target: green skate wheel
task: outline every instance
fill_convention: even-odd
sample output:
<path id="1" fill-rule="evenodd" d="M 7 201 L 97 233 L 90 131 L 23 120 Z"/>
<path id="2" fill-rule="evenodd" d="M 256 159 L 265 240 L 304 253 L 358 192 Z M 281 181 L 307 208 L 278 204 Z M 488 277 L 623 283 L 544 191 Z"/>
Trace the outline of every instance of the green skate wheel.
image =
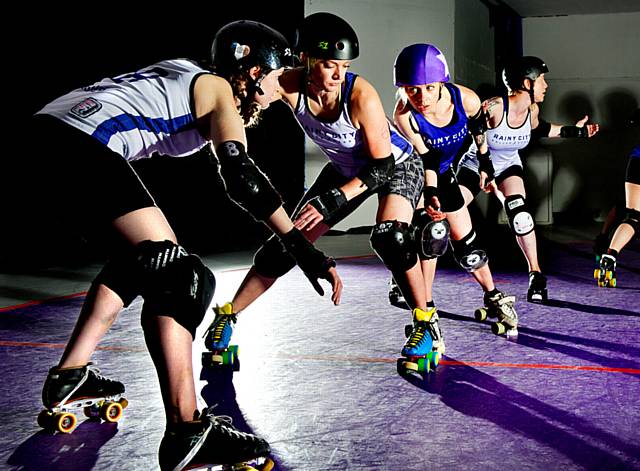
<path id="1" fill-rule="evenodd" d="M 611 287 L 614 287 L 615 288 L 617 284 L 617 282 L 616 278 L 612 278 L 610 283 Z"/>
<path id="2" fill-rule="evenodd" d="M 435 351 L 433 351 L 427 356 L 430 358 L 431 364 L 434 370 L 438 365 L 440 360 L 441 356 L 439 352 Z"/>
<path id="3" fill-rule="evenodd" d="M 492 332 L 496 335 L 500 335 L 505 334 L 507 329 L 506 325 L 500 322 L 496 322 L 491 326 Z"/>
<path id="4" fill-rule="evenodd" d="M 228 365 L 233 364 L 235 356 L 233 352 L 234 351 L 228 350 L 223 352 L 220 356 L 221 358 L 221 364 L 224 365 Z"/>
<path id="5" fill-rule="evenodd" d="M 474 315 L 475 319 L 478 321 L 483 321 L 487 318 L 488 314 L 488 312 L 486 308 L 480 308 L 475 310 Z"/>

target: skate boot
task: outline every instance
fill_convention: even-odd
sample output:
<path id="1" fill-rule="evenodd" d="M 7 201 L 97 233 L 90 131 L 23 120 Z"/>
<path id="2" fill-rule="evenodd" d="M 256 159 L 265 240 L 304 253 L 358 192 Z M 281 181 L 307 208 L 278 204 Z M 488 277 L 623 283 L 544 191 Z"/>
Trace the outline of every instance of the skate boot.
<path id="1" fill-rule="evenodd" d="M 479 321 L 484 321 L 487 317 L 498 319 L 491 325 L 492 332 L 497 335 L 505 335 L 508 337 L 517 335 L 518 317 L 515 307 L 515 296 L 508 296 L 501 292 L 496 290 L 496 294 L 490 295 L 488 292 L 484 294 L 484 299 L 485 307 L 475 310 L 474 317 Z"/>
<path id="2" fill-rule="evenodd" d="M 273 468 L 273 462 L 267 458 L 270 452 L 270 446 L 266 441 L 252 434 L 240 432 L 231 425 L 231 418 L 226 416 L 215 416 L 210 409 L 203 412 L 199 420 L 180 424 L 172 431 L 166 430 L 159 448 L 159 463 L 162 471 L 176 471 L 200 468 L 227 470 L 239 469 L 250 470 L 257 469 L 265 471 Z"/>
<path id="3" fill-rule="evenodd" d="M 602 254 L 606 253 L 609 246 L 609 239 L 607 235 L 601 233 L 596 236 L 594 243 L 593 250 L 595 254 L 596 266 L 599 265 Z"/>
<path id="4" fill-rule="evenodd" d="M 545 276 L 541 272 L 537 271 L 533 271 L 529 273 L 529 286 L 527 294 L 527 301 L 534 303 L 546 303 L 548 299 L 547 286 L 547 281 Z"/>
<path id="5" fill-rule="evenodd" d="M 394 278 L 392 277 L 389 283 L 389 290 L 388 295 L 390 304 L 396 307 L 403 309 L 410 309 L 403 294 L 402 293 Z"/>
<path id="6" fill-rule="evenodd" d="M 47 408 L 38 415 L 38 425 L 50 431 L 57 431 L 65 433 L 71 433 L 77 424 L 77 418 L 73 410 L 82 409 L 87 417 L 98 418 L 108 422 L 116 422 L 122 417 L 123 409 L 127 407 L 128 402 L 123 396 L 125 390 L 124 385 L 120 382 L 108 379 L 100 375 L 96 367 L 90 363 L 83 367 L 61 368 L 51 368 L 44 385 L 42 393 L 43 404 Z"/>
<path id="7" fill-rule="evenodd" d="M 617 284 L 615 271 L 616 269 L 616 257 L 611 254 L 603 253 L 600 259 L 599 267 L 594 270 L 594 277 L 597 281 L 599 287 L 616 287 Z"/>
<path id="8" fill-rule="evenodd" d="M 405 326 L 405 333 L 408 338 L 403 348 L 401 353 L 405 358 L 398 360 L 398 369 L 400 373 L 409 370 L 420 372 L 428 372 L 436 368 L 445 349 L 444 341 L 438 324 L 439 318 L 435 307 L 431 307 L 427 311 L 417 308 L 413 310 L 413 324 Z"/>
<path id="9" fill-rule="evenodd" d="M 215 318 L 205 334 L 205 346 L 209 351 L 202 353 L 202 364 L 204 368 L 224 365 L 231 365 L 235 372 L 239 370 L 238 349 L 238 345 L 229 345 L 234 326 L 237 320 L 237 314 L 233 313 L 233 304 L 228 302 L 221 306 L 216 305 L 213 309 L 215 313 Z"/>

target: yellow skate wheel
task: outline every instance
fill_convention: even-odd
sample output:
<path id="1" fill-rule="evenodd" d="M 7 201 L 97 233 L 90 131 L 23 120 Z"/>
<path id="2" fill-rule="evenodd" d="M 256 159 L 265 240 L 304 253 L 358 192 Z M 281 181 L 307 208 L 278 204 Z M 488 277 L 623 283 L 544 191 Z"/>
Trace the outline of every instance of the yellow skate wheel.
<path id="1" fill-rule="evenodd" d="M 118 402 L 119 402 L 123 410 L 124 409 L 129 406 L 129 404 L 128 400 L 125 398 L 120 398 Z"/>
<path id="2" fill-rule="evenodd" d="M 480 309 L 476 309 L 474 313 L 474 316 L 477 321 L 484 321 L 487 317 L 488 314 L 486 309 L 484 308 L 478 308 Z"/>
<path id="3" fill-rule="evenodd" d="M 493 333 L 496 335 L 501 335 L 505 333 L 507 329 L 505 324 L 504 324 L 500 322 L 497 322 L 493 324 L 491 328 Z"/>
<path id="4" fill-rule="evenodd" d="M 52 424 L 55 430 L 64 433 L 71 433 L 75 428 L 77 424 L 77 420 L 76 416 L 72 413 L 64 412 L 59 413 L 55 413 L 52 418 Z"/>
<path id="5" fill-rule="evenodd" d="M 123 408 L 119 402 L 105 402 L 102 406 L 100 412 L 100 416 L 102 420 L 113 423 L 118 421 L 122 417 L 123 413 Z"/>
<path id="6" fill-rule="evenodd" d="M 263 464 L 260 468 L 260 471 L 271 471 L 274 467 L 274 462 L 270 459 L 267 458 Z"/>
<path id="7" fill-rule="evenodd" d="M 419 365 L 416 363 L 408 361 L 405 361 L 404 363 L 404 367 L 407 371 L 408 370 L 419 372 Z"/>
<path id="8" fill-rule="evenodd" d="M 613 272 L 611 271 L 606 271 L 605 273 L 605 277 L 607 280 L 611 280 L 613 277 Z"/>
<path id="9" fill-rule="evenodd" d="M 600 272 L 599 268 L 595 268 L 597 269 L 594 269 L 594 275 L 593 275 L 595 279 L 598 279 L 599 278 L 599 274 Z"/>

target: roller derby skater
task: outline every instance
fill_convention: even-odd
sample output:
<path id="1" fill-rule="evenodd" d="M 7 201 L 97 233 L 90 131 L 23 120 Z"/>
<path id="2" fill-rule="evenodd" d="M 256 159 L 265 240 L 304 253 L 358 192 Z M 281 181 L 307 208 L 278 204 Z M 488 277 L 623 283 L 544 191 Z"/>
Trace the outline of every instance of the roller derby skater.
<path id="1" fill-rule="evenodd" d="M 231 423 L 231 418 L 226 416 L 215 416 L 211 408 L 204 411 L 197 420 L 185 422 L 174 428 L 166 431 L 160 445 L 158 453 L 161 471 L 176 471 L 200 468 L 206 468 L 212 470 L 251 470 L 268 471 L 272 469 L 273 463 L 268 457 L 270 450 L 269 444 L 264 440 L 251 434 L 246 433 L 236 430 Z"/>
<path id="2" fill-rule="evenodd" d="M 541 303 L 547 301 L 546 280 L 542 275 L 538 260 L 534 218 L 526 196 L 523 178 L 523 169 L 519 151 L 528 145 L 532 137 L 591 137 L 597 133 L 599 128 L 598 124 L 586 124 L 588 116 L 577 122 L 575 126 L 562 126 L 545 122 L 539 115 L 540 109 L 538 104 L 544 100 L 547 88 L 544 74 L 548 72 L 547 66 L 540 58 L 527 56 L 515 59 L 505 67 L 502 77 L 509 92 L 506 97 L 494 97 L 482 103 L 487 122 L 486 137 L 496 185 L 491 189 L 503 205 L 512 230 L 529 266 L 529 286 L 527 298 L 529 302 Z M 477 150 L 477 146 L 472 145 L 460 161 L 457 174 L 467 206 L 482 189 L 477 173 L 485 156 Z"/>
<path id="3" fill-rule="evenodd" d="M 548 299 L 547 288 L 547 281 L 545 276 L 541 272 L 537 271 L 533 271 L 529 273 L 529 285 L 527 293 L 527 298 L 528 302 L 537 303 L 546 303 Z"/>
<path id="4" fill-rule="evenodd" d="M 397 364 L 399 373 L 404 373 L 410 371 L 421 373 L 428 373 L 436 369 L 441 358 L 445 351 L 445 344 L 438 323 L 439 319 L 435 306 L 426 311 L 418 308 L 413 310 L 413 324 L 405 326 L 405 333 L 408 338 L 401 352 L 404 358 L 398 360 Z"/>
<path id="5" fill-rule="evenodd" d="M 212 323 L 205 333 L 205 346 L 209 351 L 202 353 L 202 364 L 205 368 L 223 365 L 231 365 L 235 372 L 239 370 L 238 345 L 229 345 L 235 323 L 237 322 L 237 316 L 233 311 L 233 307 L 232 303 L 226 303 L 222 306 L 218 306 L 214 307 L 215 317 Z"/>
<path id="6" fill-rule="evenodd" d="M 111 257 L 92 284 L 59 363 L 46 379 L 43 396 L 46 411 L 40 418 L 47 426 L 51 417 L 89 396 L 91 413 L 103 398 L 123 407 L 123 385 L 103 378 L 88 364 L 95 349 L 125 306 L 129 306 L 138 295 L 145 299 L 140 315 L 144 338 L 160 384 L 167 437 L 163 446 L 163 468 L 189 468 L 196 457 L 199 464 L 233 464 L 266 455 L 269 446 L 262 439 L 236 431 L 222 422 L 204 416 L 194 423 L 198 412 L 192 361 L 194 335 L 209 308 L 215 289 L 215 276 L 199 257 L 178 244 L 177 238 L 167 219 L 129 162 L 161 153 L 177 158 L 215 148 L 216 165 L 211 168 L 223 177 L 230 198 L 284 241 L 293 264 L 298 264 L 316 289 L 321 290 L 319 279 L 328 280 L 338 297 L 342 285 L 333 261 L 318 250 L 296 229 L 282 206 L 281 197 L 246 152 L 245 126 L 257 120 L 259 112 L 280 97 L 278 79 L 291 59 L 291 48 L 283 35 L 264 24 L 246 20 L 227 24 L 215 34 L 210 63 L 205 67 L 188 59 L 165 60 L 130 74 L 105 79 L 93 86 L 79 88 L 51 102 L 38 112 L 30 124 L 34 135 L 45 140 L 52 153 L 46 156 L 36 152 L 29 155 L 39 202 L 54 203 L 51 209 L 65 214 L 79 210 L 92 235 L 100 230 L 119 242 L 110 248 Z M 55 421 L 57 430 L 71 431 L 75 420 L 68 415 Z M 116 405 L 102 413 L 107 420 L 117 420 L 120 408 Z M 168 448 L 183 455 L 174 460 L 166 458 Z M 168 126 L 149 126 L 150 122 L 172 123 Z"/>
<path id="7" fill-rule="evenodd" d="M 602 252 L 599 266 L 593 271 L 599 287 L 616 287 L 617 281 L 615 271 L 618 257 L 623 248 L 635 237 L 640 236 L 640 144 L 632 149 L 628 159 L 625 178 L 625 202 L 626 206 L 624 218 L 613 234 L 607 250 Z M 640 108 L 636 110 L 630 121 L 631 126 L 640 127 Z"/>
<path id="8" fill-rule="evenodd" d="M 82 367 L 60 368 L 51 368 L 44 385 L 42 395 L 42 399 L 46 409 L 41 412 L 38 418 L 38 425 L 49 431 L 58 431 L 64 433 L 71 433 L 77 424 L 77 418 L 74 411 L 82 410 L 85 416 L 92 418 L 99 418 L 107 422 L 116 422 L 123 416 L 123 409 L 127 407 L 128 402 L 123 396 L 126 389 L 122 383 L 101 376 L 98 369 L 91 364 Z"/>
<path id="9" fill-rule="evenodd" d="M 518 316 L 514 306 L 516 297 L 507 295 L 495 289 L 494 292 L 485 293 L 484 298 L 484 302 L 485 306 L 476 310 L 473 316 L 479 321 L 483 321 L 487 318 L 498 319 L 492 323 L 491 330 L 496 335 L 504 335 L 508 337 L 513 337 L 518 335 L 517 326 L 518 328 Z"/>

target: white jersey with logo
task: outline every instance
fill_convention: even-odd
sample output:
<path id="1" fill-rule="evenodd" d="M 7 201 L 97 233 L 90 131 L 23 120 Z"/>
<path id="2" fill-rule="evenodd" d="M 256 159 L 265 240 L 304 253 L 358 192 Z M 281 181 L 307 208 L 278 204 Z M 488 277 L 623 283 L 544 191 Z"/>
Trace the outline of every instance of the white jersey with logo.
<path id="1" fill-rule="evenodd" d="M 349 115 L 349 104 L 355 80 L 357 75 L 348 72 L 346 75 L 343 95 L 340 105 L 340 114 L 335 121 L 324 121 L 313 115 L 307 105 L 307 97 L 304 89 L 300 92 L 298 102 L 294 110 L 294 114 L 308 137 L 318 145 L 340 173 L 349 178 L 355 177 L 366 164 L 371 161 L 371 156 L 364 150 L 364 140 L 362 131 L 354 126 Z M 406 160 L 413 152 L 413 146 L 389 123 L 390 129 L 392 151 L 396 164 Z"/>
<path id="2" fill-rule="evenodd" d="M 503 115 L 501 120 L 497 127 L 486 130 L 487 143 L 490 151 L 491 159 L 494 169 L 496 178 L 507 168 L 516 165 L 522 167 L 522 162 L 518 151 L 529 144 L 531 137 L 531 113 L 529 111 L 522 125 L 517 128 L 512 128 L 508 122 L 508 97 L 503 97 Z M 477 173 L 479 164 L 476 156 L 477 150 L 475 142 L 470 147 L 461 160 L 459 165 L 470 169 Z"/>
<path id="3" fill-rule="evenodd" d="M 192 94 L 194 79 L 201 74 L 209 73 L 188 59 L 162 61 L 136 72 L 102 80 L 90 86 L 77 89 L 49 103 L 37 113 L 51 115 L 92 136 L 129 161 L 150 156 L 155 153 L 178 157 L 191 154 L 204 146 L 207 142 L 196 129 L 196 119 L 192 109 L 193 98 Z"/>

